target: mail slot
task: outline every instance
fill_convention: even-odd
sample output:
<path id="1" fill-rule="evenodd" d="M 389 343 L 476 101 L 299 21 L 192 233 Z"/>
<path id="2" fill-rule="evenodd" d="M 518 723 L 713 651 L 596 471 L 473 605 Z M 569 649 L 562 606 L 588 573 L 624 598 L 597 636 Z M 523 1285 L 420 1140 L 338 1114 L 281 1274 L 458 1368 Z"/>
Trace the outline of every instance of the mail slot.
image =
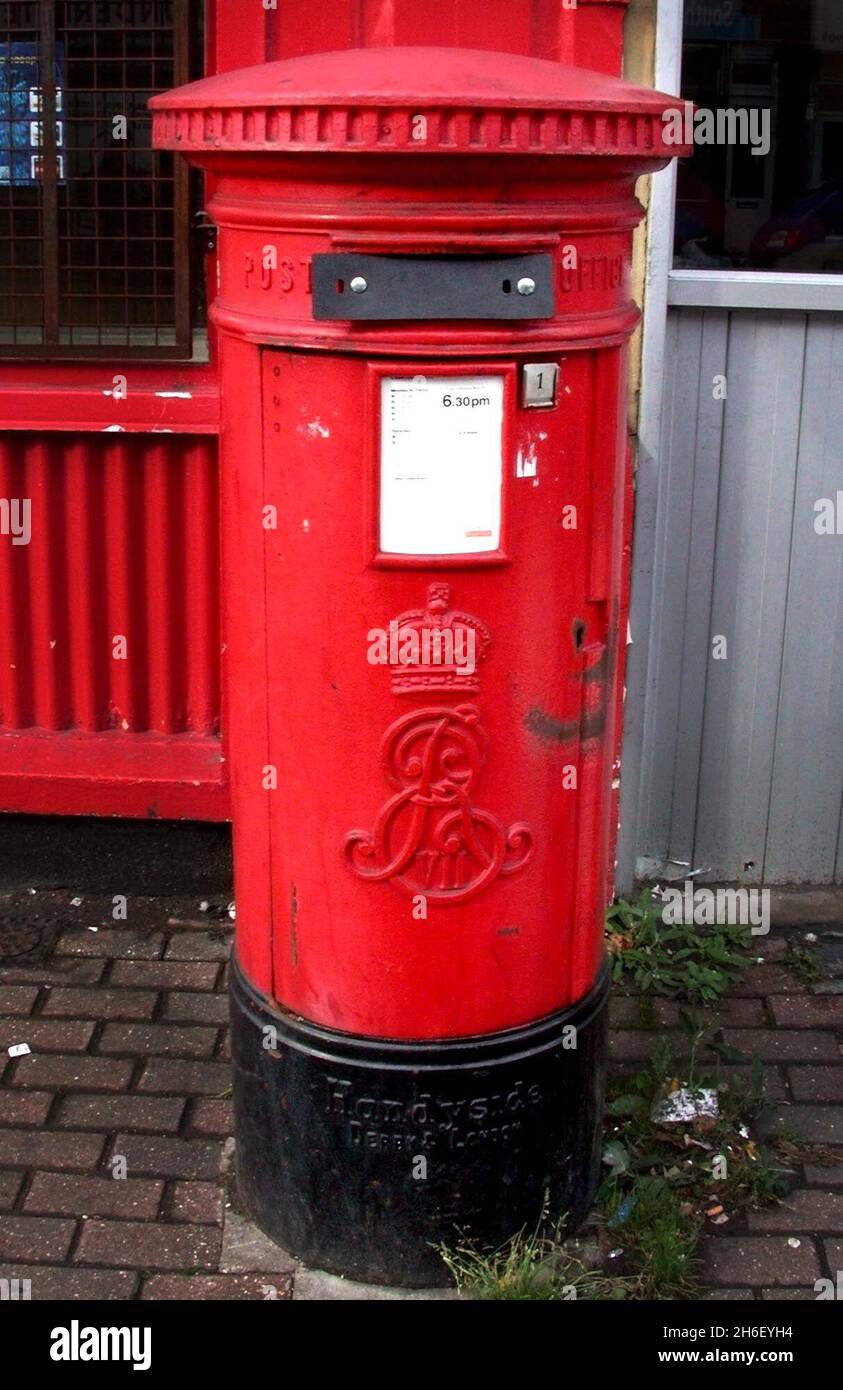
<path id="1" fill-rule="evenodd" d="M 422 1286 L 446 1279 L 437 1244 L 463 1236 L 489 1246 L 548 1217 L 575 1223 L 590 1206 L 598 1176 L 608 993 L 603 937 L 613 771 L 626 454 L 624 435 L 627 342 L 639 318 L 628 285 L 637 178 L 684 152 L 663 139 L 669 98 L 602 75 L 508 54 L 396 47 L 307 56 L 209 79 L 153 99 L 155 145 L 181 152 L 215 177 L 210 214 L 220 230 L 221 469 L 228 738 L 234 815 L 237 939 L 231 986 L 238 1184 L 258 1224 L 303 1261 L 360 1279 Z"/>
<path id="2" fill-rule="evenodd" d="M 316 319 L 376 319 L 380 320 L 481 319 L 545 319 L 553 317 L 553 260 L 549 254 L 513 257 L 451 257 L 339 255 L 314 255 L 312 265 L 313 314 Z"/>

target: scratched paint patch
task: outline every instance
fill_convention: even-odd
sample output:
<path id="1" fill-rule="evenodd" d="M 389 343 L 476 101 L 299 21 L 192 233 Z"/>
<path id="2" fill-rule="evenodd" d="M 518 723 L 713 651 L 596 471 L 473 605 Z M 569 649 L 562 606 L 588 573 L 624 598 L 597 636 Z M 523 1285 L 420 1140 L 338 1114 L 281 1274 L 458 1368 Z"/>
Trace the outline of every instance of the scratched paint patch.
<path id="1" fill-rule="evenodd" d="M 535 443 L 531 442 L 525 449 L 519 448 L 516 459 L 516 478 L 533 478 L 537 477 L 538 463 Z"/>

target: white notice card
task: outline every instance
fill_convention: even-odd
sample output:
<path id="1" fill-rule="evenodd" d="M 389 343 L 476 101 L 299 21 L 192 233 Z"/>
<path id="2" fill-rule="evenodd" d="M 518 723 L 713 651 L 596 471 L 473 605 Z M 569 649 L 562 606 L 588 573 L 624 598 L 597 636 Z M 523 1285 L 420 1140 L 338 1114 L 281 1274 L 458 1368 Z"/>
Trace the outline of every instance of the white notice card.
<path id="1" fill-rule="evenodd" d="M 499 549 L 501 528 L 502 446 L 504 379 L 499 375 L 386 377 L 381 380 L 380 549 L 385 553 L 404 555 L 453 555 L 489 552 Z"/>

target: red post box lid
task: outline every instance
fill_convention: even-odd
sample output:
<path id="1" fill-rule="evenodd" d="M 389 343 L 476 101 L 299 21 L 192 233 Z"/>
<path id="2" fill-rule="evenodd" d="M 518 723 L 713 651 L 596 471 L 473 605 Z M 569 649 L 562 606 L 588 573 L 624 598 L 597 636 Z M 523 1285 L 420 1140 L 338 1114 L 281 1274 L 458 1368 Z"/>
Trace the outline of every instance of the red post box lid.
<path id="1" fill-rule="evenodd" d="M 154 114 L 153 141 L 157 147 L 210 154 L 224 151 L 387 153 L 482 155 L 550 155 L 637 158 L 651 167 L 690 150 L 675 139 L 676 123 L 667 116 L 681 107 L 678 99 L 601 73 L 516 54 L 454 48 L 412 47 L 356 49 L 309 55 L 223 73 L 153 97 L 150 104 Z"/>

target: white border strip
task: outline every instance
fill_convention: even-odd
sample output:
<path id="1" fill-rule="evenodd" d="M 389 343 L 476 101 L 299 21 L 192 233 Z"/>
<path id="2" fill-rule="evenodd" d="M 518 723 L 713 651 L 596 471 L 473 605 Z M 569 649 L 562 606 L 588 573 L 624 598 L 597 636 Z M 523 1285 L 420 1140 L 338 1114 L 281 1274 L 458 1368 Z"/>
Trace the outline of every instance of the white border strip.
<path id="1" fill-rule="evenodd" d="M 628 648 L 621 780 L 620 823 L 616 855 L 616 890 L 628 895 L 633 889 L 638 845 L 639 798 L 648 670 L 649 630 L 652 607 L 652 556 L 657 496 L 669 283 L 673 262 L 676 160 L 668 168 L 652 176 L 647 227 L 647 250 L 637 456 L 636 512 L 630 621 L 632 645 Z M 681 80 L 683 24 L 683 0 L 658 0 L 656 22 L 655 87 L 661 91 L 679 95 Z"/>
<path id="2" fill-rule="evenodd" d="M 647 263 L 646 267 L 639 423 L 639 445 L 653 458 L 658 458 L 669 288 L 674 255 L 674 231 L 677 165 L 674 159 L 666 169 L 652 176 L 647 231 Z M 658 0 L 655 61 L 655 86 L 660 91 L 678 95 L 681 84 L 683 22 L 683 0 Z"/>
<path id="3" fill-rule="evenodd" d="M 835 275 L 779 273 L 770 272 L 673 270 L 669 272 L 667 301 L 670 306 L 722 309 L 787 310 L 806 312 L 826 311 L 843 312 L 843 276 Z"/>

